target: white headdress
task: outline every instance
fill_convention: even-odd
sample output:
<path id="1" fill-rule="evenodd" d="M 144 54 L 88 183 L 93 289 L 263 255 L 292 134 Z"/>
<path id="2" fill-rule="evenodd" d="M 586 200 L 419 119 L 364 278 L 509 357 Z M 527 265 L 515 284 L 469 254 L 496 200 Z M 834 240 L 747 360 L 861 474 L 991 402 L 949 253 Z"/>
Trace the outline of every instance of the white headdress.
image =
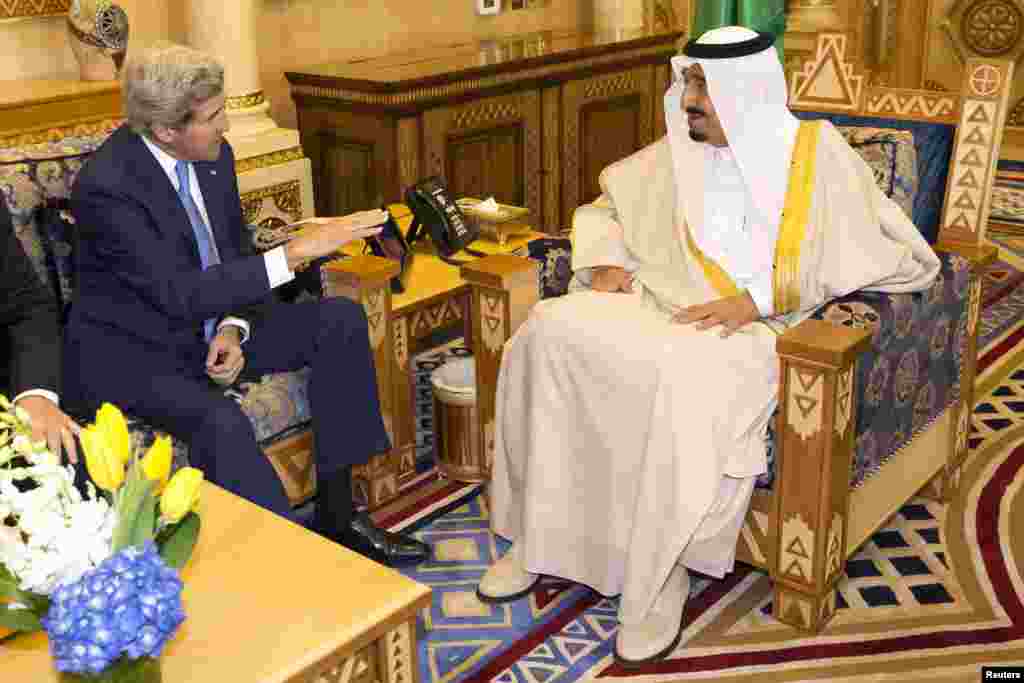
<path id="1" fill-rule="evenodd" d="M 694 227 L 702 225 L 703 198 L 692 195 L 704 192 L 692 182 L 694 160 L 704 155 L 696 153 L 706 145 L 689 139 L 687 119 L 682 109 L 683 71 L 693 64 L 701 64 L 709 94 L 758 215 L 750 222 L 777 225 L 783 208 L 789 176 L 788 168 L 799 122 L 787 109 L 787 89 L 783 70 L 773 46 L 774 36 L 737 26 L 729 26 L 711 30 L 685 45 L 684 54 L 670 59 L 675 81 L 665 95 L 666 123 L 674 160 L 676 183 L 688 223 Z M 775 234 L 775 230 L 754 232 Z"/>

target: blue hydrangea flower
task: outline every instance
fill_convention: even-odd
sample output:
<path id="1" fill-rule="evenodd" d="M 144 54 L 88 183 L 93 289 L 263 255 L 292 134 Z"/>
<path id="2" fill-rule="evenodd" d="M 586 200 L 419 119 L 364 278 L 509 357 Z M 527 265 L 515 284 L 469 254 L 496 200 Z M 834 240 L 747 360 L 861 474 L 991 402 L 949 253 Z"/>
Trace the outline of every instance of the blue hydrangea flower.
<path id="1" fill-rule="evenodd" d="M 46 616 L 41 620 L 49 638 L 51 654 L 59 671 L 98 674 L 123 655 L 135 660 L 141 657 L 157 657 L 185 618 L 181 600 L 182 583 L 176 571 L 165 565 L 151 541 L 143 547 L 129 547 L 112 556 L 94 569 L 82 575 L 78 581 L 62 586 L 52 594 L 50 608 Z"/>

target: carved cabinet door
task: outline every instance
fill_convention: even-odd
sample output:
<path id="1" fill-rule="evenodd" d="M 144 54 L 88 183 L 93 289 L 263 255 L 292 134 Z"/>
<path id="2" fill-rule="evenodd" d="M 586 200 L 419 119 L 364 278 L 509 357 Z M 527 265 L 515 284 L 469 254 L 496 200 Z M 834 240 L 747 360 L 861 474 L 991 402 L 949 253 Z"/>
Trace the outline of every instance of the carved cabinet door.
<path id="1" fill-rule="evenodd" d="M 541 121 L 540 94 L 537 90 L 527 90 L 504 95 L 479 99 L 462 104 L 431 109 L 423 113 L 423 167 L 427 175 L 441 175 L 455 198 L 467 196 L 484 199 L 493 196 L 498 202 L 531 208 L 533 220 L 539 220 L 541 212 L 540 177 L 541 173 L 540 138 Z"/>
<path id="2" fill-rule="evenodd" d="M 562 205 L 562 227 L 570 227 L 574 210 L 580 205 L 592 201 L 600 195 L 598 177 L 604 167 L 637 151 L 655 139 L 655 112 L 661 110 L 659 102 L 665 91 L 656 92 L 656 67 L 643 66 L 637 68 L 568 81 L 562 87 L 562 162 L 563 166 Z M 658 74 L 660 82 L 665 80 L 665 72 Z"/>

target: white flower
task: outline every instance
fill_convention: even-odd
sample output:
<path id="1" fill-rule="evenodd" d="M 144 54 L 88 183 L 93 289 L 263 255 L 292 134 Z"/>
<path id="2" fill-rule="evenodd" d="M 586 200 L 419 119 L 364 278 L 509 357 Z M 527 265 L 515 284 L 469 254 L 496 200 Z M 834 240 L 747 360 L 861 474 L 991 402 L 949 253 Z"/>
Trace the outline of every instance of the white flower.
<path id="1" fill-rule="evenodd" d="M 47 595 L 62 584 L 76 580 L 86 571 L 96 566 L 110 555 L 110 545 L 116 518 L 115 512 L 105 500 L 97 497 L 94 488 L 89 487 L 85 500 L 73 485 L 74 471 L 71 466 L 62 467 L 48 454 L 35 453 L 26 458 L 31 464 L 27 467 L 0 469 L 0 511 L 6 511 L 4 517 L 16 519 L 16 526 L 0 526 L 0 563 L 13 573 L 22 589 Z M 36 485 L 27 491 L 20 491 L 13 482 L 31 478 Z"/>

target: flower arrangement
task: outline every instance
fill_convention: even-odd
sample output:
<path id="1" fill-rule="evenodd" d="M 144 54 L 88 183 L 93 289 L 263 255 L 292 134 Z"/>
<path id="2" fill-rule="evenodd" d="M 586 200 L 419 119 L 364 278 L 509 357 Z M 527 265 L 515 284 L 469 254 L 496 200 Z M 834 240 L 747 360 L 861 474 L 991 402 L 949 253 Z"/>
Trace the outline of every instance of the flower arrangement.
<path id="1" fill-rule="evenodd" d="M 189 559 L 200 530 L 198 507 L 202 472 L 186 466 L 170 477 L 172 451 L 169 437 L 159 437 L 142 457 L 132 453 L 126 419 L 114 405 L 104 404 L 97 413 L 95 422 L 81 429 L 80 441 L 90 479 L 84 493 L 74 486 L 74 466 L 61 464 L 42 442 L 31 443 L 29 416 L 0 394 L 0 627 L 15 631 L 46 631 L 55 665 L 65 679 L 89 681 L 160 680 L 159 654 L 185 618 L 181 600 L 182 583 L 177 572 Z"/>

